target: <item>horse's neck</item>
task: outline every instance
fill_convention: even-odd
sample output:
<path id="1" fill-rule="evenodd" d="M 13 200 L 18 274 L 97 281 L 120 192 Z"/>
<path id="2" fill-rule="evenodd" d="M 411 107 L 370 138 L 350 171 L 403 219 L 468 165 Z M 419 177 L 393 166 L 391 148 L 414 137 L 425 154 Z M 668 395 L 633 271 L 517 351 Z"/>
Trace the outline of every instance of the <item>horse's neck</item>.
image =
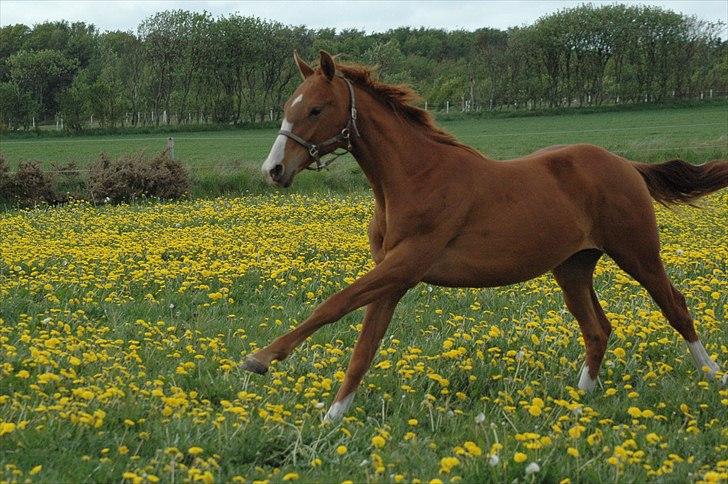
<path id="1" fill-rule="evenodd" d="M 411 185 L 410 179 L 417 173 L 430 168 L 435 161 L 431 153 L 424 144 L 435 143 L 423 134 L 422 129 L 403 120 L 390 108 L 377 101 L 369 94 L 360 90 L 357 94 L 359 101 L 357 122 L 359 136 L 354 135 L 354 155 L 367 178 L 373 190 L 378 203 L 383 204 L 389 196 L 402 192 L 404 188 Z"/>

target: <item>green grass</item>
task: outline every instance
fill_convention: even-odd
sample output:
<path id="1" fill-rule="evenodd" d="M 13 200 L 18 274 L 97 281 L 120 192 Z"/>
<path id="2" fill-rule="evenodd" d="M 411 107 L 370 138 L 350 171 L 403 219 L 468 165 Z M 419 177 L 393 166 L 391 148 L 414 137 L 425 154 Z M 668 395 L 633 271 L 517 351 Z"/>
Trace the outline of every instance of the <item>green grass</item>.
<path id="1" fill-rule="evenodd" d="M 28 422 L 25 427 L 0 436 L 0 480 L 52 482 L 120 482 L 125 472 L 158 476 L 164 483 L 193 478 L 192 469 L 211 472 L 218 481 L 267 479 L 276 484 L 290 471 L 299 474 L 301 482 L 391 482 L 397 474 L 409 481 L 462 477 L 462 482 L 557 482 L 568 476 L 575 482 L 690 482 L 712 471 L 726 472 L 728 393 L 713 382 L 700 382 L 681 339 L 667 324 L 645 291 L 606 258 L 599 265 L 595 284 L 615 329 L 595 393 L 581 396 L 574 391 L 584 351 L 576 321 L 565 311 L 560 292 L 550 277 L 496 289 L 447 289 L 418 284 L 401 301 L 374 365 L 390 360 L 391 368 L 372 368 L 361 386 L 347 420 L 334 426 L 320 421 L 338 386 L 336 373 L 345 369 L 363 312 L 357 311 L 316 333 L 285 361 L 274 364 L 267 376 L 252 375 L 223 367 L 296 325 L 321 301 L 369 266 L 365 230 L 372 203 L 367 196 L 302 197 L 279 193 L 275 195 L 171 203 L 94 207 L 80 204 L 0 215 L 0 329 L 0 422 Z M 728 359 L 725 324 L 728 307 L 726 194 L 707 198 L 704 210 L 658 208 L 664 255 L 672 280 L 685 293 L 708 351 L 724 364 Z M 467 440 L 477 443 L 484 456 L 458 456 L 461 463 L 448 474 L 441 472 L 441 458 L 454 456 Z M 107 414 L 99 427 L 70 421 L 70 415 L 101 409 Z M 515 436 L 529 431 L 551 440 L 540 449 L 531 449 Z M 185 392 L 185 405 L 164 416 L 165 402 L 178 388 Z M 620 446 L 643 454 L 608 463 Z M 495 443 L 501 444 L 499 465 L 491 466 L 486 455 Z M 542 415 L 532 415 L 527 407 L 537 396 L 546 402 Z M 371 439 L 385 430 L 390 435 L 383 448 L 375 449 Z M 64 376 L 56 383 L 38 383 L 38 376 L 47 372 Z M 655 412 L 652 417 L 630 418 L 630 406 Z M 225 401 L 246 409 L 246 419 L 226 410 Z M 539 474 L 523 476 L 529 462 L 539 463 Z M 445 387 L 426 376 L 432 371 L 449 380 Z M 660 477 L 647 473 L 663 467 L 669 459 L 670 471 Z M 228 297 L 214 300 L 208 295 L 228 287 Z M 457 358 L 444 354 L 450 346 L 465 351 Z M 577 438 L 567 432 L 578 424 L 586 428 Z M 192 362 L 197 366 L 185 373 L 178 372 L 179 365 Z M 399 371 L 419 365 L 424 369 L 409 376 Z M 102 395 L 110 387 L 124 392 L 107 398 Z M 513 461 L 516 451 L 528 455 L 524 463 Z M 77 389 L 94 393 L 90 400 L 73 392 Z M 191 446 L 204 449 L 198 458 L 189 454 Z M 260 398 L 241 401 L 241 390 Z M 580 451 L 577 458 L 565 454 L 570 446 Z M 335 452 L 340 444 L 349 449 L 342 457 Z M 34 477 L 28 474 L 38 465 L 44 466 Z M 162 389 L 164 396 L 149 394 L 153 388 Z M 375 459 L 384 461 L 379 474 Z"/>
<path id="2" fill-rule="evenodd" d="M 639 111 L 496 119 L 467 119 L 446 121 L 441 124 L 461 139 L 491 157 L 504 158 L 522 156 L 547 145 L 585 142 L 600 145 L 609 149 L 629 153 L 659 151 L 661 155 L 669 155 L 691 150 L 710 153 L 709 146 L 728 150 L 728 105 L 717 106 L 643 110 Z M 74 162 L 81 167 L 86 166 L 104 152 L 113 157 L 126 153 L 144 150 L 151 153 L 161 151 L 165 146 L 167 135 L 130 135 L 84 136 L 65 138 L 42 138 L 35 140 L 0 140 L 0 150 L 11 163 L 26 160 L 38 160 L 48 165 Z M 242 162 L 257 165 L 265 158 L 276 135 L 276 129 L 255 129 L 206 132 L 174 133 L 176 156 L 191 166 L 206 169 L 211 166 L 227 166 Z"/>
<path id="3" fill-rule="evenodd" d="M 233 366 L 243 356 L 299 323 L 318 303 L 370 266 L 365 227 L 372 211 L 368 194 L 298 197 L 294 192 L 346 192 L 366 186 L 353 161 L 339 163 L 328 173 L 303 173 L 290 191 L 281 193 L 262 186 L 257 171 L 275 136 L 275 129 L 177 134 L 176 154 L 196 173 L 196 194 L 266 190 L 262 196 L 98 208 L 80 204 L 0 214 L 0 422 L 26 423 L 0 437 L 0 481 L 81 482 L 119 482 L 126 471 L 180 482 L 206 470 L 223 483 L 236 476 L 280 482 L 287 472 L 297 472 L 303 482 L 388 482 L 401 473 L 407 481 L 461 476 L 464 482 L 556 482 L 567 476 L 574 482 L 691 482 L 714 470 L 726 477 L 728 393 L 698 379 L 683 344 L 642 289 L 605 258 L 597 269 L 596 288 L 615 329 L 596 393 L 580 397 L 574 390 L 584 352 L 577 324 L 565 310 L 559 290 L 548 276 L 523 284 L 494 289 L 447 289 L 418 285 L 401 302 L 374 365 L 389 359 L 392 368 L 373 368 L 363 382 L 346 422 L 323 426 L 320 421 L 338 386 L 336 373 L 346 368 L 362 310 L 322 329 L 265 377 L 243 373 Z M 657 161 L 678 157 L 694 162 L 728 157 L 728 108 L 717 106 L 546 117 L 447 121 L 445 127 L 494 158 L 509 158 L 552 144 L 591 142 L 638 160 Z M 672 280 L 685 293 L 708 351 L 725 364 L 728 359 L 725 324 L 728 307 L 726 194 L 706 199 L 706 210 L 659 210 L 663 254 Z M 113 156 L 142 149 L 152 152 L 163 148 L 165 136 L 123 136 L 3 141 L 0 150 L 13 165 L 22 160 L 88 165 L 102 150 Z M 440 459 L 456 455 L 466 441 L 474 441 L 486 455 L 495 442 L 502 444 L 499 464 L 491 467 L 487 457 L 458 456 L 461 464 L 448 474 L 441 472 Z M 186 406 L 164 416 L 165 401 L 150 391 L 158 386 L 169 399 L 178 388 L 185 392 Z M 531 449 L 515 435 L 534 432 L 552 441 L 539 449 Z M 80 412 L 105 411 L 100 427 L 71 421 Z M 527 408 L 537 396 L 546 402 L 542 415 L 532 415 Z M 374 449 L 371 438 L 385 430 L 390 436 L 382 449 Z M 629 407 L 654 410 L 654 417 L 630 418 Z M 624 446 L 643 454 L 608 462 Z M 528 462 L 537 462 L 542 470 L 534 476 L 523 476 Z M 227 410 L 225 402 L 245 408 L 244 420 Z M 398 371 L 420 363 L 424 371 L 407 376 Z M 670 471 L 660 478 L 647 473 L 663 467 L 669 459 Z M 445 389 L 426 374 L 435 372 L 449 381 Z M 39 382 L 46 372 L 63 376 L 58 382 Z M 457 359 L 446 355 L 449 346 L 465 349 Z M 586 428 L 577 439 L 567 433 L 577 424 Z M 277 407 L 287 412 L 281 421 L 269 418 Z M 209 298 L 222 288 L 230 289 L 225 299 Z M 513 461 L 516 451 L 528 455 L 524 464 Z M 243 390 L 261 399 L 245 401 L 239 395 Z M 187 373 L 177 371 L 182 363 L 196 363 Z M 568 447 L 579 449 L 578 459 L 565 454 Z M 204 449 L 196 458 L 187 450 L 194 446 Z M 345 456 L 335 453 L 339 444 L 348 446 Z M 72 390 L 93 392 L 91 400 Z M 124 394 L 103 396 L 112 387 Z M 601 432 L 596 443 L 586 437 Z M 382 473 L 373 463 L 382 458 Z"/>
<path id="4" fill-rule="evenodd" d="M 587 143 L 597 144 L 634 160 L 651 162 L 679 158 L 696 163 L 712 159 L 728 157 L 728 105 L 705 106 L 603 113 L 494 119 L 467 119 L 444 121 L 443 126 L 464 141 L 493 158 L 504 159 L 525 155 L 540 148 L 554 144 Z M 276 135 L 276 129 L 255 129 L 206 132 L 175 133 L 175 156 L 187 164 L 195 181 L 194 195 L 215 195 L 225 193 L 259 192 L 265 188 L 261 182 L 258 169 L 269 150 Z M 4 140 L 0 142 L 0 150 L 12 167 L 22 160 L 38 160 L 48 167 L 73 162 L 80 168 L 86 167 L 103 152 L 113 157 L 142 150 L 151 153 L 162 151 L 168 134 L 144 135 L 84 136 L 65 138 L 42 138 L 35 140 Z M 364 188 L 367 184 L 352 159 L 344 158 L 333 166 L 329 174 L 303 173 L 296 181 L 293 191 L 306 192 L 319 190 L 342 191 Z"/>

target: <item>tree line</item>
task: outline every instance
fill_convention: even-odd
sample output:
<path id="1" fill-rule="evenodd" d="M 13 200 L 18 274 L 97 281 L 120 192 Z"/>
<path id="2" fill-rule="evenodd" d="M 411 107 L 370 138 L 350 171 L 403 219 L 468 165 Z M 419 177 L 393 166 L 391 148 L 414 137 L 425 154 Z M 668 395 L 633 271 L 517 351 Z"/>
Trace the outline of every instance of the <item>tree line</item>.
<path id="1" fill-rule="evenodd" d="M 213 18 L 210 14 L 180 10 L 162 11 L 142 21 L 136 31 L 103 31 L 87 23 L 47 22 L 30 27 L 19 23 L 0 28 L 0 120 L 6 128 L 17 129 L 62 120 L 66 129 L 81 131 L 92 123 L 104 127 L 197 123 L 250 124 L 278 118 L 283 102 L 297 84 L 297 73 L 290 57 L 294 48 L 311 60 L 319 49 L 342 54 L 341 60 L 379 65 L 380 77 L 387 81 L 410 83 L 422 94 L 428 109 L 475 111 L 553 108 L 702 98 L 728 92 L 728 43 L 718 36 L 723 25 L 652 6 L 586 4 L 544 16 L 531 25 L 502 30 L 487 28 L 470 31 L 404 27 L 377 34 L 353 29 L 313 29 L 237 14 Z"/>

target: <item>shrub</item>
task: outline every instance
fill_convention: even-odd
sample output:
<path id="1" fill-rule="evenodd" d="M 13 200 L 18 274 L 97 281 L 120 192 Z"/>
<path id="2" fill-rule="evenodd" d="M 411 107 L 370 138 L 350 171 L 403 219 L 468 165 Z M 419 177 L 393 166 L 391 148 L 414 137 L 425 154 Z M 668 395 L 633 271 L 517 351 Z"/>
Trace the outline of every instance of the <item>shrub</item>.
<path id="1" fill-rule="evenodd" d="M 165 151 L 152 158 L 147 157 L 144 152 L 122 156 L 116 160 L 112 160 L 104 154 L 91 166 L 87 184 L 92 199 L 96 202 L 108 201 L 114 203 L 131 201 L 144 197 L 154 197 L 162 199 L 176 199 L 185 196 L 189 189 L 189 179 L 187 171 L 181 163 L 170 159 Z"/>
<path id="2" fill-rule="evenodd" d="M 10 178 L 9 169 L 4 157 L 1 153 L 0 156 L 0 202 L 6 202 L 11 200 L 11 182 Z"/>
<path id="3" fill-rule="evenodd" d="M 55 180 L 50 174 L 45 172 L 38 162 L 21 162 L 17 170 L 9 179 L 8 199 L 23 205 L 31 205 L 45 202 L 52 204 L 57 203 L 61 201 L 55 188 Z"/>

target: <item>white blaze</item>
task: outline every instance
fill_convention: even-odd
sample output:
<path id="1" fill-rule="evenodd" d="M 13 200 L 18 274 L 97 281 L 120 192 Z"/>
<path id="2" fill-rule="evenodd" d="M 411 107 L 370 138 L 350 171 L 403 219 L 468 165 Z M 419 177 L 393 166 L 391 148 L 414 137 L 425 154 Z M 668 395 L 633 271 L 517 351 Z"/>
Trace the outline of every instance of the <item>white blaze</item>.
<path id="1" fill-rule="evenodd" d="M 282 161 L 284 157 L 285 146 L 288 139 L 286 136 L 279 134 L 275 140 L 270 152 L 262 167 L 263 174 L 267 176 L 271 169 Z M 292 131 L 292 124 L 284 118 L 281 126 L 281 130 Z"/>
<path id="2" fill-rule="evenodd" d="M 298 103 L 303 99 L 303 94 L 299 94 L 294 100 L 291 105 L 291 107 L 295 106 Z"/>

